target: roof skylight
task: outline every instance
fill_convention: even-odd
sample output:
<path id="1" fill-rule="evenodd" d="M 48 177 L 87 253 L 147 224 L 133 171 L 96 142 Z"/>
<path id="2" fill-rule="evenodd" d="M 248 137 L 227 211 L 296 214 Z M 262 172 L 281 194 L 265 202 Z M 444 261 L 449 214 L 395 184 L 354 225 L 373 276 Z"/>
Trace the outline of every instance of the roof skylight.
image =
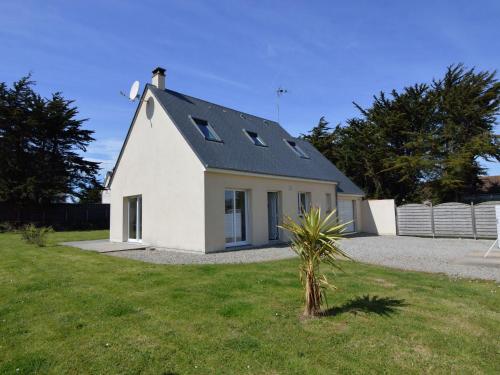
<path id="1" fill-rule="evenodd" d="M 289 140 L 287 140 L 285 139 L 286 144 L 299 156 L 302 158 L 308 159 L 310 158 L 308 154 L 297 145 L 296 142 Z"/>
<path id="2" fill-rule="evenodd" d="M 256 146 L 260 146 L 264 147 L 268 146 L 265 143 L 259 136 L 256 132 L 248 131 L 249 130 L 244 130 L 244 131 L 249 138 Z"/>
<path id="3" fill-rule="evenodd" d="M 222 141 L 210 124 L 206 120 L 192 117 L 192 119 L 194 123 L 197 127 L 198 129 L 205 138 L 207 140 L 219 142 L 223 142 Z"/>

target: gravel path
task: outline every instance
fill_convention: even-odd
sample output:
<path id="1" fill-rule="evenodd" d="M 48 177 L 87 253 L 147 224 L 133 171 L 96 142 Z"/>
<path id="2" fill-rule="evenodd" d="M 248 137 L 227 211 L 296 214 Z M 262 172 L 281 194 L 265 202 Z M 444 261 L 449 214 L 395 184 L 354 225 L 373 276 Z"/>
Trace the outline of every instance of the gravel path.
<path id="1" fill-rule="evenodd" d="M 455 239 L 439 239 L 412 237 L 386 236 L 360 236 L 342 240 L 343 249 L 356 260 L 363 262 L 387 266 L 394 268 L 439 273 L 445 273 L 452 276 L 495 280 L 500 282 L 500 251 L 496 248 L 486 260 L 482 256 L 493 242 L 489 240 Z M 105 255 L 129 258 L 152 263 L 165 264 L 217 264 L 262 262 L 290 258 L 296 255 L 287 247 L 271 247 L 262 249 L 248 249 L 210 254 L 204 254 L 164 249 L 128 250 L 109 252 Z"/>
<path id="2" fill-rule="evenodd" d="M 227 264 L 248 263 L 261 262 L 284 259 L 296 256 L 287 246 L 284 247 L 272 247 L 261 249 L 244 249 L 236 251 L 230 251 L 211 254 L 204 254 L 192 252 L 165 249 L 129 250 L 105 253 L 106 255 L 129 258 L 152 263 L 165 264 Z"/>

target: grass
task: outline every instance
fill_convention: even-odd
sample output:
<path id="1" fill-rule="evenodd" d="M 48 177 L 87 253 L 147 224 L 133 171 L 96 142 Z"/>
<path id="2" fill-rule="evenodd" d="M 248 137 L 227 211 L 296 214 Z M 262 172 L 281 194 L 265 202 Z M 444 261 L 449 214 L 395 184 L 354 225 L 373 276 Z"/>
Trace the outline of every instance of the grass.
<path id="1" fill-rule="evenodd" d="M 61 241 L 104 238 L 107 232 L 57 232 L 50 236 L 48 247 L 41 248 L 23 243 L 18 234 L 0 234 L 0 373 L 15 374 L 33 373 L 178 374 L 274 374 L 389 373 L 500 373 L 500 287 L 492 282 L 450 279 L 444 276 L 394 270 L 361 264 L 345 263 L 345 272 L 338 275 L 335 282 L 340 290 L 329 294 L 329 316 L 317 319 L 301 320 L 302 304 L 297 260 L 242 265 L 161 266 L 108 256 L 57 245 Z"/>

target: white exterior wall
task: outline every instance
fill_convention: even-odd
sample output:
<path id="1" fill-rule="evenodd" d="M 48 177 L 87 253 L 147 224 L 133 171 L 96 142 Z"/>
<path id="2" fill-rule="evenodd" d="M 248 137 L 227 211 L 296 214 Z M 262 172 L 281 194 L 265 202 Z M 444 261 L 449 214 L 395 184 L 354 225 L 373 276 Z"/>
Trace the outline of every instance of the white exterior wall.
<path id="1" fill-rule="evenodd" d="M 205 175 L 206 253 L 225 249 L 224 220 L 225 209 L 224 200 L 224 193 L 225 189 L 247 190 L 249 221 L 247 232 L 247 241 L 254 246 L 268 245 L 268 223 L 267 192 L 280 192 L 281 198 L 281 214 L 297 219 L 298 213 L 298 192 L 311 192 L 311 205 L 321 207 L 322 211 L 326 212 L 326 193 L 330 193 L 332 197 L 332 208 L 335 209 L 335 184 L 294 179 L 290 179 L 222 172 L 205 171 Z M 281 231 L 280 238 L 286 240 L 286 234 Z"/>
<path id="2" fill-rule="evenodd" d="M 146 114 L 146 100 L 153 97 L 149 90 L 139 110 L 111 185 L 111 202 L 110 241 L 127 241 L 127 210 L 125 196 L 142 195 L 142 242 L 148 245 L 190 250 L 203 251 L 205 246 L 204 183 L 204 167 L 158 102 L 154 98 L 154 111 L 149 107 L 148 114 L 153 113 L 150 120 Z"/>
<path id="3" fill-rule="evenodd" d="M 362 202 L 362 219 L 364 231 L 370 233 L 381 235 L 396 235 L 396 209 L 394 199 L 385 199 L 383 200 L 366 200 Z"/>

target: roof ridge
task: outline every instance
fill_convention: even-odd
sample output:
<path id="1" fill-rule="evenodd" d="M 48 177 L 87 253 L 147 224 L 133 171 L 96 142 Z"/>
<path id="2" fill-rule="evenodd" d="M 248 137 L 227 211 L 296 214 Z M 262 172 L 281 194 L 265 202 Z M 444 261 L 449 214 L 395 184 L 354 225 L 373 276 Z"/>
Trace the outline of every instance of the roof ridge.
<path id="1" fill-rule="evenodd" d="M 233 108 L 232 108 L 222 105 L 203 99 L 187 94 L 177 91 L 169 89 L 164 89 L 166 90 L 159 90 L 162 91 L 169 91 L 178 94 L 200 101 L 202 101 L 211 105 L 217 106 L 231 111 L 246 115 L 251 116 L 258 119 L 264 120 L 268 122 L 276 124 L 280 126 L 282 126 L 276 121 L 272 120 L 259 116 L 246 112 Z"/>

